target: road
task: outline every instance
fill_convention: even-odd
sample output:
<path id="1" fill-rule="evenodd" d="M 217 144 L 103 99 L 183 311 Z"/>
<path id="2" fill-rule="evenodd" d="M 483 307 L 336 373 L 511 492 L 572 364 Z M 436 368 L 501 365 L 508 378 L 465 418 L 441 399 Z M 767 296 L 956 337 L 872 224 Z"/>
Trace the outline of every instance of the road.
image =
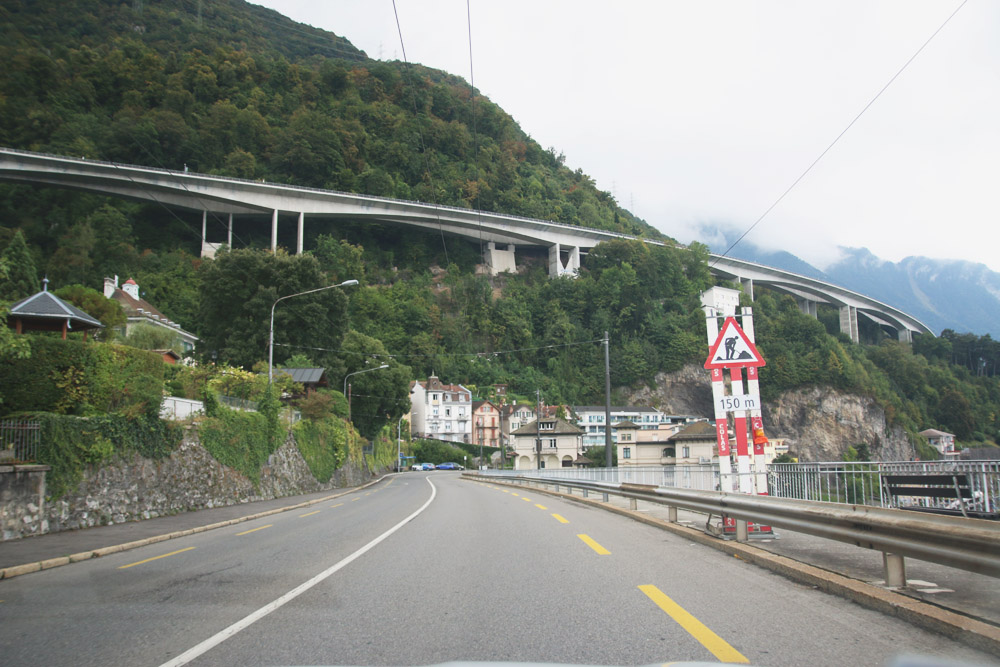
<path id="1" fill-rule="evenodd" d="M 522 661 L 617 665 L 675 661 L 744 662 L 760 665 L 879 665 L 902 653 L 932 655 L 979 664 L 999 664 L 994 658 L 843 600 L 797 584 L 671 534 L 578 503 L 462 479 L 458 473 L 434 472 L 397 475 L 375 486 L 315 506 L 0 582 L 0 661 L 5 665 L 348 665 L 429 664 L 450 661 Z"/>

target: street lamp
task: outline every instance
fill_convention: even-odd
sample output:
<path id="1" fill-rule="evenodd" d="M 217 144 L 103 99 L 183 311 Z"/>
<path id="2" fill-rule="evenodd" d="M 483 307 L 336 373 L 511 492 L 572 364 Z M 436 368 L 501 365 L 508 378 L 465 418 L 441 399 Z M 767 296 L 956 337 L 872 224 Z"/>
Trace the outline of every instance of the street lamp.
<path id="1" fill-rule="evenodd" d="M 348 416 L 350 422 L 351 420 L 351 400 L 347 393 L 348 385 L 347 379 L 353 375 L 384 369 L 390 366 L 387 364 L 381 364 L 379 367 L 364 369 L 347 374 L 344 379 L 344 395 L 348 397 L 348 403 L 349 411 Z"/>
<path id="2" fill-rule="evenodd" d="M 279 297 L 272 305 L 270 317 L 269 350 L 269 360 L 268 383 L 270 387 L 273 379 L 273 363 L 274 313 L 275 307 L 280 301 L 294 297 L 334 288 L 358 285 L 358 280 L 352 279 L 343 282 L 339 284 L 327 286 L 285 296 Z"/>

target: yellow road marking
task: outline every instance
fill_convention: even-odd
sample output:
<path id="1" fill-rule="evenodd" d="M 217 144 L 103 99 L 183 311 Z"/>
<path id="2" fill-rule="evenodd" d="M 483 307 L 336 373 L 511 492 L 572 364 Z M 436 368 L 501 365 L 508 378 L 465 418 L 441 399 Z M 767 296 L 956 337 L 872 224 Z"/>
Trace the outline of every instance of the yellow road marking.
<path id="1" fill-rule="evenodd" d="M 150 558 L 140 561 L 126 565 L 121 566 L 117 569 L 124 569 L 139 565 L 174 555 L 191 550 L 195 549 L 197 547 L 189 547 L 184 549 L 178 550 L 173 552 Z"/>
<path id="2" fill-rule="evenodd" d="M 361 499 L 360 497 L 353 498 L 351 502 L 355 502 Z"/>
<path id="3" fill-rule="evenodd" d="M 330 506 L 332 507 L 330 508 L 334 508 L 339 507 L 344 505 L 344 503 L 339 503 L 335 505 Z"/>
<path id="4" fill-rule="evenodd" d="M 509 493 L 507 494 L 511 493 L 510 491 L 505 489 L 500 489 L 505 493 Z"/>
<path id="5" fill-rule="evenodd" d="M 641 585 L 637 587 L 685 630 L 696 639 L 718 659 L 725 663 L 749 663 L 748 659 L 656 587 L 652 585 Z"/>
<path id="6" fill-rule="evenodd" d="M 514 496 L 518 496 L 520 495 L 515 492 L 511 492 L 511 495 Z"/>
<path id="7" fill-rule="evenodd" d="M 599 555 L 610 555 L 610 552 L 587 535 L 583 534 L 579 534 L 578 537 L 585 543 L 589 546 Z"/>
<path id="8" fill-rule="evenodd" d="M 569 521 L 560 515 L 555 513 L 551 514 L 555 519 L 561 523 L 565 524 L 569 523 Z"/>
<path id="9" fill-rule="evenodd" d="M 535 504 L 536 507 L 542 510 L 547 510 L 547 507 L 544 506 L 540 504 Z"/>
<path id="10" fill-rule="evenodd" d="M 314 515 L 319 513 L 322 510 L 317 510 L 312 512 L 311 512 L 301 515 L 298 516 L 302 518 Z"/>
<path id="11" fill-rule="evenodd" d="M 260 527 L 241 532 L 236 534 L 236 536 L 240 536 L 255 532 L 263 529 L 268 528 L 273 526 L 273 524 L 268 524 Z"/>
<path id="12" fill-rule="evenodd" d="M 531 502 L 531 499 L 530 499 L 526 497 L 521 497 L 522 500 L 527 502 Z"/>

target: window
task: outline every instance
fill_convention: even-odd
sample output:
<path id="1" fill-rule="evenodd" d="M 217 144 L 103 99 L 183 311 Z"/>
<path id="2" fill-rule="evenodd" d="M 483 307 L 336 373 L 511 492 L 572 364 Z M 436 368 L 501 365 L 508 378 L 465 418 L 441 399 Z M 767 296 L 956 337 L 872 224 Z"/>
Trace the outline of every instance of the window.
<path id="1" fill-rule="evenodd" d="M 438 401 L 439 399 L 439 395 L 435 393 L 436 394 L 432 394 L 431 397 L 432 401 Z"/>
<path id="2" fill-rule="evenodd" d="M 623 458 L 626 459 L 630 459 L 631 457 L 631 448 L 629 447 L 624 447 L 623 450 Z"/>
<path id="3" fill-rule="evenodd" d="M 551 448 L 556 448 L 557 446 L 557 440 L 553 438 L 548 440 L 548 446 Z"/>
<path id="4" fill-rule="evenodd" d="M 620 434 L 623 441 L 629 442 L 632 441 L 632 433 L 628 432 L 624 432 Z"/>
<path id="5" fill-rule="evenodd" d="M 554 430 L 555 426 L 555 422 L 541 422 L 540 425 L 540 430 Z"/>
<path id="6" fill-rule="evenodd" d="M 445 416 L 451 417 L 451 409 L 450 407 L 446 407 L 445 410 Z"/>
<path id="7" fill-rule="evenodd" d="M 662 452 L 662 456 L 666 457 L 671 458 L 675 457 L 675 450 L 672 448 L 664 448 Z"/>
<path id="8" fill-rule="evenodd" d="M 688 446 L 683 446 L 682 451 L 683 457 L 686 458 L 690 457 L 690 447 Z"/>

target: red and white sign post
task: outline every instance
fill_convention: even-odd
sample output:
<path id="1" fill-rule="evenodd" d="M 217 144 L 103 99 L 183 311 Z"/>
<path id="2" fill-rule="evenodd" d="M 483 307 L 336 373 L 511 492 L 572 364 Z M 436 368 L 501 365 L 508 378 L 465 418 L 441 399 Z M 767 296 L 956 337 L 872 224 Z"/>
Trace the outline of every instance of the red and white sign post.
<path id="1" fill-rule="evenodd" d="M 764 444 L 757 368 L 766 365 L 754 343 L 752 308 L 741 308 L 742 328 L 734 315 L 725 318 L 720 329 L 718 316 L 711 310 L 707 320 L 707 332 L 710 349 L 704 368 L 711 370 L 720 470 L 721 491 L 763 495 L 767 495 L 767 483 L 764 459 Z M 730 412 L 733 418 L 733 429 L 736 441 L 737 465 L 735 480 L 732 469 L 728 431 Z M 736 531 L 736 523 L 724 516 L 724 528 L 727 533 Z M 750 525 L 753 532 L 770 532 L 770 527 Z M 729 369 L 729 393 L 727 393 L 724 372 Z M 744 389 L 743 369 L 747 369 L 747 381 Z M 753 467 L 751 463 L 750 446 L 753 442 Z"/>

